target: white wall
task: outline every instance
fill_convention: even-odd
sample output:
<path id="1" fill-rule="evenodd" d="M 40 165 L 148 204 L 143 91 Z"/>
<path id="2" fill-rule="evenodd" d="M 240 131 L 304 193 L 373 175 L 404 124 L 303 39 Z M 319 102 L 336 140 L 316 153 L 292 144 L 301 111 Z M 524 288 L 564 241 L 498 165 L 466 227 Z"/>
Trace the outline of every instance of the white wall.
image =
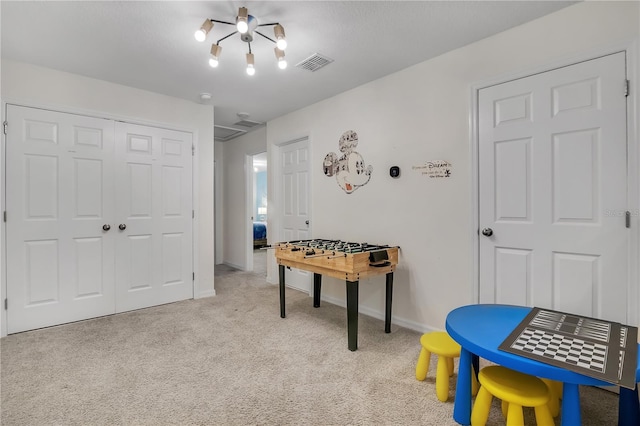
<path id="1" fill-rule="evenodd" d="M 125 119 L 151 125 L 163 124 L 168 127 L 194 132 L 194 139 L 196 143 L 196 163 L 193 168 L 196 175 L 194 188 L 197 229 L 193 232 L 197 242 L 196 298 L 215 295 L 214 282 L 214 188 L 213 169 L 214 155 L 213 132 L 213 107 L 107 82 L 18 62 L 3 60 L 1 74 L 2 101 L 7 102 L 14 102 L 27 105 L 46 106 L 63 111 L 93 113 L 98 116 Z M 3 161 L 0 167 L 4 167 Z"/>
<path id="2" fill-rule="evenodd" d="M 266 128 L 264 127 L 224 143 L 224 165 L 223 169 L 224 189 L 223 201 L 224 229 L 223 241 L 224 263 L 244 270 L 251 269 L 253 265 L 248 265 L 246 248 L 247 234 L 250 229 L 250 218 L 247 214 L 246 199 L 246 155 L 254 155 L 266 151 Z M 252 168 L 252 164 L 247 165 Z"/>
<path id="3" fill-rule="evenodd" d="M 224 143 L 217 141 L 214 144 L 215 167 L 214 176 L 214 197 L 215 219 L 215 264 L 220 264 L 224 263 L 224 233 L 225 226 L 224 222 L 225 218 L 224 213 L 224 181 L 223 177 L 224 163 Z"/>
<path id="4" fill-rule="evenodd" d="M 549 66 L 622 44 L 626 46 L 639 35 L 638 2 L 587 2 L 571 6 L 553 14 L 451 52 L 269 122 L 267 126 L 267 140 L 270 159 L 277 144 L 309 134 L 311 146 L 311 193 L 313 237 L 338 239 L 397 245 L 401 246 L 399 266 L 396 272 L 393 311 L 395 323 L 420 330 L 443 329 L 447 313 L 453 308 L 475 302 L 476 279 L 473 275 L 473 250 L 474 234 L 472 212 L 470 129 L 471 87 L 478 83 Z M 370 183 L 347 196 L 337 185 L 335 179 L 324 176 L 321 162 L 328 152 L 338 152 L 338 139 L 345 130 L 355 130 L 359 136 L 359 145 L 356 149 L 374 169 Z M 360 305 L 362 310 L 382 318 L 384 310 L 384 277 L 362 281 L 360 288 Z M 445 179 L 427 179 L 411 168 L 430 160 L 445 160 L 452 163 L 452 177 Z M 323 281 L 323 296 L 343 304 L 345 290 L 344 282 L 326 277 Z M 269 262 L 268 278 L 271 283 L 278 281 L 274 259 Z M 388 170 L 393 164 L 401 167 L 401 178 L 389 178 Z M 270 204 L 274 191 L 274 174 L 270 169 L 269 188 Z M 640 82 L 637 68 L 631 79 Z"/>

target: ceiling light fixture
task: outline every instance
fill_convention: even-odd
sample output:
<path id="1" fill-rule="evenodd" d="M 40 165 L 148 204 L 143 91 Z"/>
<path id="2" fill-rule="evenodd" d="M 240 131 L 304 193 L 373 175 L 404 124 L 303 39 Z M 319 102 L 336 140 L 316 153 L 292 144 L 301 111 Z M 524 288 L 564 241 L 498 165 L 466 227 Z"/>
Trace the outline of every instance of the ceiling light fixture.
<path id="1" fill-rule="evenodd" d="M 212 21 L 210 20 L 205 20 L 200 29 L 196 31 L 195 36 L 196 40 L 200 42 L 205 41 L 206 37 L 214 25 Z"/>
<path id="2" fill-rule="evenodd" d="M 236 18 L 236 26 L 238 31 L 242 34 L 246 33 L 248 30 L 248 9 L 244 7 L 240 7 L 239 10 L 238 14 Z"/>
<path id="3" fill-rule="evenodd" d="M 247 66 L 246 71 L 248 75 L 253 76 L 255 73 L 254 60 L 254 56 L 251 52 L 246 54 Z"/>
<path id="4" fill-rule="evenodd" d="M 283 53 L 287 46 L 287 42 L 283 26 L 278 23 L 258 24 L 258 20 L 253 16 L 249 14 L 247 7 L 240 7 L 234 23 L 212 19 L 208 19 L 204 22 L 199 30 L 195 34 L 196 41 L 203 42 L 213 27 L 214 23 L 218 23 L 235 26 L 236 30 L 218 40 L 216 43 L 211 45 L 211 56 L 208 63 L 212 67 L 218 67 L 220 54 L 222 49 L 219 43 L 235 34 L 239 33 L 242 41 L 246 42 L 248 46 L 247 61 L 247 74 L 254 75 L 255 71 L 254 56 L 251 50 L 251 43 L 254 39 L 253 34 L 255 33 L 270 41 L 276 45 L 275 52 L 279 68 L 284 69 L 288 66 Z M 275 40 L 256 30 L 256 28 L 264 26 L 273 26 Z"/>
<path id="5" fill-rule="evenodd" d="M 276 42 L 277 48 L 283 51 L 285 50 L 287 46 L 287 42 L 285 37 L 284 28 L 279 24 L 278 24 L 274 26 L 274 35 L 276 39 Z"/>
<path id="6" fill-rule="evenodd" d="M 278 65 L 280 69 L 286 69 L 287 65 L 287 63 L 285 59 L 285 52 L 277 47 L 274 48 L 274 49 L 276 57 L 278 61 Z"/>
<path id="7" fill-rule="evenodd" d="M 211 57 L 209 60 L 209 65 L 212 67 L 217 67 L 219 62 L 219 57 L 222 49 L 219 45 L 215 44 L 212 44 L 211 51 Z"/>

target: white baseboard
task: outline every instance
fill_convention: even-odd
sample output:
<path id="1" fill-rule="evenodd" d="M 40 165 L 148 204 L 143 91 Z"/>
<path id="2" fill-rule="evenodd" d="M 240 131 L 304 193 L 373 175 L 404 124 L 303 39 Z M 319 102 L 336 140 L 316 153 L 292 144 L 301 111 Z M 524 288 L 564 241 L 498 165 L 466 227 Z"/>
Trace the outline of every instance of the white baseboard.
<path id="1" fill-rule="evenodd" d="M 216 296 L 216 292 L 215 289 L 211 289 L 213 290 L 207 290 L 202 292 L 197 295 L 194 296 L 194 299 L 199 299 L 208 297 L 212 297 Z"/>
<path id="2" fill-rule="evenodd" d="M 396 316 L 392 314 L 392 318 L 391 323 L 402 327 L 422 333 L 433 331 L 440 331 L 436 329 L 404 318 Z M 359 313 L 384 321 L 385 317 L 385 313 L 365 306 L 359 305 Z M 341 307 L 346 308 L 346 300 L 328 296 L 321 296 L 321 300 Z"/>
<path id="3" fill-rule="evenodd" d="M 241 270 L 242 271 L 246 271 L 246 269 L 242 266 L 234 264 L 234 263 L 224 261 L 223 264 L 230 267 Z"/>

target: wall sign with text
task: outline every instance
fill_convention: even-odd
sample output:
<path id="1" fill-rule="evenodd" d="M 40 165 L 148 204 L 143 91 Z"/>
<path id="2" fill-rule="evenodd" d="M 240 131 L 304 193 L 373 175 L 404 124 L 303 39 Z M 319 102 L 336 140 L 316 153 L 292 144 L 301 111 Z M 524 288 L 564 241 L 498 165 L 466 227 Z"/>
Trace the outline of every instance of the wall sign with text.
<path id="1" fill-rule="evenodd" d="M 452 164 L 446 161 L 442 160 L 435 160 L 429 161 L 422 165 L 413 166 L 412 169 L 420 172 L 424 176 L 431 178 L 447 178 L 451 177 L 452 171 Z"/>

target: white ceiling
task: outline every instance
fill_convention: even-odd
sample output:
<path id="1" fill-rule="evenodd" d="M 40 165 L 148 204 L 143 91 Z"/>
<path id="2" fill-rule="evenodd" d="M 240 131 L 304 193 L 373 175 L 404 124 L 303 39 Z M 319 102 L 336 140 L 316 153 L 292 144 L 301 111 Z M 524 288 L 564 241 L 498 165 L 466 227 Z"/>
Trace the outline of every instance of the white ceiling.
<path id="1" fill-rule="evenodd" d="M 250 113 L 249 120 L 264 122 L 428 59 L 555 11 L 575 2 L 561 1 L 250 1 L 246 2 L 226 1 L 193 2 L 189 1 L 5 1 L 0 1 L 2 57 L 30 63 L 199 102 L 201 92 L 211 93 L 215 111 L 215 124 L 243 130 L 248 128 L 235 125 L 239 112 Z M 233 22 L 239 6 L 244 6 L 262 23 L 279 22 L 284 26 L 288 42 L 286 57 L 290 67 L 283 71 L 277 68 L 272 42 L 256 35 L 251 47 L 255 57 L 256 74 L 252 77 L 245 74 L 247 46 L 237 35 L 223 41 L 219 68 L 208 67 L 210 44 L 232 31 L 234 27 L 216 24 L 204 44 L 195 40 L 194 33 L 206 18 Z M 293 66 L 316 52 L 335 61 L 314 73 Z M 261 32 L 273 38 L 273 27 L 262 27 Z"/>

